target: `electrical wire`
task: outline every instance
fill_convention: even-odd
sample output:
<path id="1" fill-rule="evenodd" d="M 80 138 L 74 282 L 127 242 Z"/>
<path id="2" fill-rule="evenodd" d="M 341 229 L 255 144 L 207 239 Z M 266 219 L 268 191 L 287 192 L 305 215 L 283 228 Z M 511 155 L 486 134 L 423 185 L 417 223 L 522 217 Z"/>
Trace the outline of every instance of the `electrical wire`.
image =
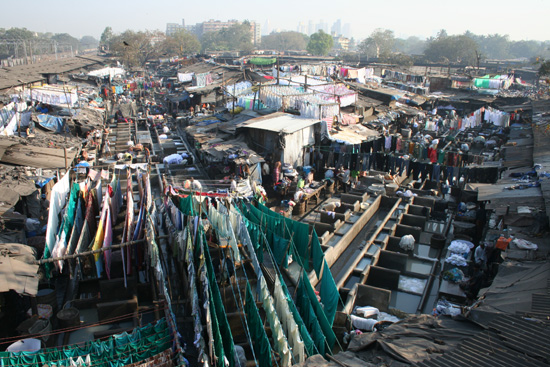
<path id="1" fill-rule="evenodd" d="M 122 315 L 94 323 L 78 326 L 58 329 L 49 333 L 41 334 L 42 333 L 30 334 L 25 335 L 26 338 L 42 337 L 55 335 L 67 332 L 70 332 L 87 328 L 109 324 L 126 319 L 132 318 L 134 315 L 134 313 L 127 313 L 129 314 Z M 0 345 L 11 343 L 18 340 L 22 339 L 21 336 L 14 336 L 0 339 Z M 160 310 L 164 310 L 169 307 L 164 307 L 154 310 L 152 310 L 139 313 L 138 316 L 147 314 L 155 312 Z"/>

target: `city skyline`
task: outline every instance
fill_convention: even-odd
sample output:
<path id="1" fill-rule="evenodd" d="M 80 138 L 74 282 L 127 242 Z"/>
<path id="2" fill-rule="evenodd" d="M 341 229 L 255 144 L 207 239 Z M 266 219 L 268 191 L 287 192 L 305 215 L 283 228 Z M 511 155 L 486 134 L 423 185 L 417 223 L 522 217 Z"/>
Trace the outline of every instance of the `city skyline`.
<path id="1" fill-rule="evenodd" d="M 116 34 L 128 30 L 166 30 L 166 23 L 180 23 L 183 18 L 187 24 L 200 23 L 211 19 L 225 21 L 232 19 L 242 20 L 254 20 L 262 25 L 264 35 L 272 30 L 299 31 L 301 26 L 310 35 L 310 21 L 315 32 L 319 29 L 353 37 L 357 40 L 364 39 L 377 28 L 391 29 L 399 39 L 414 36 L 425 38 L 436 35 L 439 30 L 444 29 L 450 34 L 462 34 L 466 31 L 484 35 L 493 34 L 509 35 L 511 40 L 550 40 L 550 29 L 545 26 L 550 9 L 550 2 L 542 0 L 524 0 L 521 7 L 510 7 L 515 4 L 509 0 L 488 0 L 484 1 L 464 0 L 457 6 L 442 6 L 439 0 L 420 0 L 414 3 L 403 0 L 394 0 L 391 10 L 384 4 L 355 0 L 340 9 L 327 1 L 306 2 L 294 2 L 282 0 L 275 5 L 264 6 L 253 7 L 241 0 L 236 0 L 229 6 L 221 0 L 212 0 L 206 9 L 199 3 L 182 4 L 173 0 L 158 0 L 153 8 L 150 2 L 142 0 L 97 1 L 83 12 L 74 8 L 74 3 L 66 0 L 52 0 L 46 3 L 36 0 L 24 0 L 23 2 L 2 4 L 4 13 L 11 15 L 3 20 L 2 28 L 23 27 L 36 32 L 67 33 L 79 38 L 88 34 L 98 39 L 106 26 L 110 26 Z M 21 11 L 21 5 L 33 8 L 32 12 Z"/>

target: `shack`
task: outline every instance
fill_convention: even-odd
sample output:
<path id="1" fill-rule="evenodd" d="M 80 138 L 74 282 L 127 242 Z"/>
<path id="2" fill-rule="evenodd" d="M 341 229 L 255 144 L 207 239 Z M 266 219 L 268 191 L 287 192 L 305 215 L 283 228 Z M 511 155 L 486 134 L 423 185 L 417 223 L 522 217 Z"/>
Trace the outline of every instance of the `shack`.
<path id="1" fill-rule="evenodd" d="M 290 164 L 296 167 L 310 164 L 310 154 L 306 154 L 308 149 L 314 145 L 316 141 L 316 137 L 320 137 L 320 131 L 321 121 L 317 119 L 302 118 L 291 114 L 280 112 L 252 119 L 238 126 L 238 129 L 245 129 L 247 132 L 248 144 L 254 149 L 264 154 L 271 153 L 273 159 Z"/>

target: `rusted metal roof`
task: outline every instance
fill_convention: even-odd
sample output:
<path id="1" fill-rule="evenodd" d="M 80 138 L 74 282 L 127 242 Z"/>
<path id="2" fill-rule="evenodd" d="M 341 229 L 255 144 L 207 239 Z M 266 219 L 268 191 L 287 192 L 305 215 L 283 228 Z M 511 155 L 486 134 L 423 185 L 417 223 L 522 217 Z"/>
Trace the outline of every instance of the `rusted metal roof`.
<path id="1" fill-rule="evenodd" d="M 454 350 L 447 352 L 443 355 L 436 358 L 428 359 L 416 365 L 420 367 L 465 367 L 476 366 L 485 367 L 548 366 L 550 362 L 550 326 L 545 323 L 527 320 L 515 315 L 508 315 L 504 314 L 494 319 L 488 326 L 487 330 L 461 342 Z"/>

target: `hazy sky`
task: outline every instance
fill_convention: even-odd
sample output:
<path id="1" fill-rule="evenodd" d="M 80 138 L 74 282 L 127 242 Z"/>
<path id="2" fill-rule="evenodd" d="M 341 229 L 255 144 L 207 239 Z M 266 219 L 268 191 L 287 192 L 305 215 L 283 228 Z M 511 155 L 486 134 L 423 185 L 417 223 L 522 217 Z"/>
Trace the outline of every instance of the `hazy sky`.
<path id="1" fill-rule="evenodd" d="M 3 1 L 1 7 L 3 15 L 0 28 L 22 27 L 39 32 L 68 33 L 79 38 L 87 34 L 99 38 L 105 26 L 111 26 L 116 33 L 129 29 L 137 30 L 154 29 L 165 30 L 167 22 L 181 23 L 182 17 L 188 25 L 210 19 L 223 20 L 233 19 L 257 21 L 264 27 L 269 19 L 271 29 L 296 30 L 299 22 L 309 23 L 309 19 L 318 24 L 322 19 L 330 25 L 338 19 L 351 24 L 352 35 L 359 40 L 366 37 L 376 28 L 392 29 L 398 37 L 416 36 L 427 37 L 434 35 L 443 27 L 451 35 L 469 30 L 477 34 L 508 34 L 512 40 L 550 40 L 550 27 L 547 22 L 550 15 L 550 0 L 455 0 L 391 0 L 387 1 L 355 0 L 339 1 L 281 0 L 277 1 L 211 0 L 203 1 L 183 0 L 97 0 L 93 1 L 67 0 L 22 0 L 18 1 Z"/>

